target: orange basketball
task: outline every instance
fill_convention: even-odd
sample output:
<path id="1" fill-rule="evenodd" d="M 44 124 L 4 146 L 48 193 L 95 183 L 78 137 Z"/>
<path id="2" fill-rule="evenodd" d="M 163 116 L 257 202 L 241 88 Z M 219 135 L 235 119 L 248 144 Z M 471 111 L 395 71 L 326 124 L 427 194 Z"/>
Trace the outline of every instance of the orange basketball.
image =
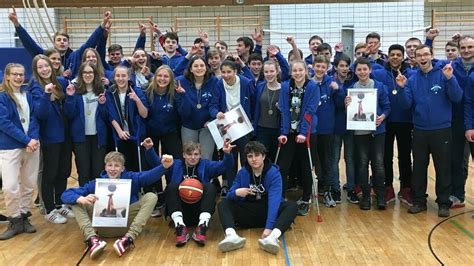
<path id="1" fill-rule="evenodd" d="M 201 199 L 203 192 L 203 186 L 201 182 L 197 179 L 195 178 L 186 178 L 180 183 L 179 188 L 179 194 L 181 198 L 185 203 L 192 204 L 196 203 Z"/>

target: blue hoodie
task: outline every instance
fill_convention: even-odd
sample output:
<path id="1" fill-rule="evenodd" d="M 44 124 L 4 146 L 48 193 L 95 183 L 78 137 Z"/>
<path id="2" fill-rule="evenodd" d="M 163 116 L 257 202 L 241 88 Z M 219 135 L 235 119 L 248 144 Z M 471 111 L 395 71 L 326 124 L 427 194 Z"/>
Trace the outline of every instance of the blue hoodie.
<path id="1" fill-rule="evenodd" d="M 249 119 L 252 119 L 252 108 L 254 105 L 254 83 L 249 79 L 243 76 L 239 75 L 240 83 L 240 102 Z M 210 114 L 211 118 L 215 119 L 218 112 L 224 113 L 228 111 L 226 101 L 226 90 L 224 87 L 224 80 L 220 79 L 217 83 L 215 90 L 215 94 L 211 101 L 209 109 Z"/>
<path id="2" fill-rule="evenodd" d="M 307 80 L 305 84 L 305 89 L 300 114 L 299 133 L 297 134 L 306 136 L 308 132 L 311 133 L 315 133 L 316 131 L 318 119 L 316 114 L 318 108 L 318 104 L 320 100 L 320 92 L 316 84 L 313 80 Z M 288 135 L 290 132 L 290 96 L 290 84 L 294 83 L 291 78 L 290 80 L 283 83 L 281 89 L 279 97 L 279 105 L 281 113 L 281 124 L 280 135 Z M 305 116 L 312 120 L 308 122 Z"/>
<path id="3" fill-rule="evenodd" d="M 390 114 L 387 118 L 387 122 L 408 123 L 412 123 L 412 118 L 411 111 L 402 107 L 400 101 L 401 96 L 400 96 L 396 82 L 395 77 L 388 63 L 387 66 L 383 68 L 375 69 L 372 72 L 372 77 L 376 80 L 382 82 L 386 86 L 387 92 L 390 101 L 391 109 Z M 401 69 L 401 73 L 408 79 L 416 70 L 411 69 L 408 64 L 404 63 Z M 397 91 L 394 95 L 393 91 Z"/>
<path id="4" fill-rule="evenodd" d="M 224 174 L 227 169 L 234 167 L 234 162 L 232 154 L 224 153 L 224 157 L 222 161 L 212 161 L 205 159 L 201 159 L 197 165 L 197 174 L 198 178 L 203 184 L 207 184 L 219 176 Z M 174 163 L 169 169 L 166 174 L 167 180 L 171 180 L 171 183 L 177 185 L 181 183 L 184 179 L 184 169 L 185 165 L 184 161 L 178 159 L 174 159 Z M 151 166 L 155 167 L 161 164 L 161 160 L 154 149 L 150 148 L 151 149 L 146 150 L 145 155 L 147 161 Z"/>
<path id="5" fill-rule="evenodd" d="M 156 93 L 153 93 L 153 101 L 148 102 L 150 106 L 148 112 L 148 116 L 146 120 L 147 127 L 147 131 L 149 136 L 159 136 L 171 133 L 176 133 L 179 125 L 180 121 L 179 115 L 177 109 L 176 101 L 174 100 L 170 103 L 168 95 L 163 95 L 161 96 Z"/>
<path id="6" fill-rule="evenodd" d="M 155 183 L 161 179 L 166 170 L 163 166 L 160 165 L 150 170 L 141 172 L 133 172 L 125 171 L 121 174 L 120 179 L 131 179 L 132 181 L 130 199 L 130 204 L 136 203 L 139 199 L 139 193 L 141 188 L 151 185 Z M 68 204 L 73 205 L 77 204 L 77 199 L 82 196 L 86 196 L 90 194 L 95 194 L 96 181 L 95 179 L 90 181 L 83 186 L 82 187 L 70 188 L 64 191 L 61 196 L 61 199 L 64 204 Z M 104 171 L 100 174 L 100 178 L 105 179 L 109 178 L 106 172 Z"/>
<path id="7" fill-rule="evenodd" d="M 335 101 L 335 97 L 338 92 L 338 90 L 331 89 L 330 85 L 332 81 L 331 77 L 325 74 L 321 82 L 316 81 L 317 87 L 320 92 L 321 96 L 318 105 L 317 113 L 316 114 L 318 118 L 317 129 L 317 133 L 322 135 L 329 134 L 334 134 L 335 124 L 335 112 L 336 106 Z"/>
<path id="8" fill-rule="evenodd" d="M 264 168 L 262 172 L 262 183 L 268 198 L 268 204 L 267 217 L 265 227 L 267 229 L 273 229 L 277 218 L 280 205 L 283 200 L 282 195 L 282 178 L 278 166 L 272 164 L 267 157 L 264 162 Z M 236 190 L 240 188 L 250 188 L 250 179 L 254 176 L 251 169 L 246 163 L 245 167 L 242 167 L 237 174 L 232 185 L 227 194 L 227 199 L 233 201 L 240 202 L 244 202 L 248 199 L 236 196 Z"/>
<path id="9" fill-rule="evenodd" d="M 91 35 L 85 43 L 77 50 L 72 51 L 69 47 L 65 54 L 61 56 L 61 62 L 65 70 L 66 69 L 70 69 L 72 72 L 71 78 L 76 76 L 78 72 L 82 56 L 85 49 L 90 48 L 95 48 L 101 35 L 104 35 L 104 30 L 100 25 Z M 33 57 L 39 54 L 43 54 L 44 50 L 35 42 L 24 28 L 21 25 L 15 28 L 19 38 L 22 42 L 23 46 L 28 50 Z"/>
<path id="10" fill-rule="evenodd" d="M 34 111 L 33 96 L 27 92 L 27 99 L 30 110 L 29 114 L 30 118 L 28 132 L 25 134 L 23 127 L 21 123 L 16 104 L 8 95 L 6 92 L 0 92 L 0 150 L 20 149 L 26 147 L 29 142 L 33 139 L 39 140 L 39 124 L 34 114 L 35 110 Z"/>
<path id="11" fill-rule="evenodd" d="M 70 126 L 70 134 L 73 142 L 78 143 L 86 141 L 85 126 L 85 121 L 84 102 L 83 97 L 85 96 L 76 93 L 72 96 L 67 95 L 66 100 L 64 106 L 64 112 L 69 120 Z M 107 145 L 107 137 L 108 133 L 107 129 L 108 117 L 108 113 L 105 104 L 98 104 L 96 113 L 95 114 L 98 145 L 100 147 Z"/>
<path id="12" fill-rule="evenodd" d="M 399 91 L 402 97 L 400 102 L 404 108 L 412 110 L 414 127 L 423 130 L 433 130 L 450 128 L 452 119 L 452 103 L 461 101 L 464 93 L 458 84 L 455 76 L 448 80 L 444 76 L 440 67 L 436 66 L 430 72 L 424 73 L 421 69 L 417 69 L 415 73 L 409 78 L 404 88 Z"/>
<path id="13" fill-rule="evenodd" d="M 469 130 L 474 129 L 474 98 L 474 72 L 469 75 L 468 85 L 465 89 L 464 108 L 464 120 L 465 130 Z"/>
<path id="14" fill-rule="evenodd" d="M 178 108 L 178 111 L 181 117 L 183 126 L 189 129 L 197 130 L 203 128 L 205 123 L 211 120 L 211 116 L 209 110 L 211 101 L 214 96 L 216 98 L 215 87 L 218 80 L 216 77 L 212 76 L 204 83 L 199 91 L 195 88 L 194 84 L 183 76 L 181 76 L 176 79 L 186 91 L 184 94 L 176 94 L 176 104 Z M 199 94 L 200 99 L 199 103 L 201 108 L 197 108 L 198 101 L 197 100 Z"/>

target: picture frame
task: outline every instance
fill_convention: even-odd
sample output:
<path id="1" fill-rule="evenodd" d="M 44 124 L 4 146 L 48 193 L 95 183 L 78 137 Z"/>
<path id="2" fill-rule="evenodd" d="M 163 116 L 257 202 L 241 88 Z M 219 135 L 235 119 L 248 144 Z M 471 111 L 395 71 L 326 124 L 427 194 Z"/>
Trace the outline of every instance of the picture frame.
<path id="1" fill-rule="evenodd" d="M 347 130 L 355 130 L 376 131 L 377 105 L 377 88 L 367 88 L 363 89 L 353 88 L 348 90 L 347 96 L 351 97 L 351 103 L 347 107 L 347 116 L 346 120 L 347 124 Z"/>
<path id="2" fill-rule="evenodd" d="M 131 192 L 131 179 L 106 179 L 98 178 L 96 181 L 95 194 L 98 198 L 94 204 L 92 219 L 92 227 L 127 227 Z"/>

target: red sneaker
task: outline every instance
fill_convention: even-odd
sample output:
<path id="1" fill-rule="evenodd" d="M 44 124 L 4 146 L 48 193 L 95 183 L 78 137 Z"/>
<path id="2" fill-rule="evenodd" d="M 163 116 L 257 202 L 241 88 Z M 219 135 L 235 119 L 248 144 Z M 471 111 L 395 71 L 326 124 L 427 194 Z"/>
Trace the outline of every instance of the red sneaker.
<path id="1" fill-rule="evenodd" d="M 207 225 L 206 227 L 203 223 L 202 225 L 197 226 L 192 236 L 193 240 L 195 240 L 200 246 L 204 246 L 206 241 L 206 237 Z"/>
<path id="2" fill-rule="evenodd" d="M 393 187 L 392 186 L 388 186 L 386 187 L 385 188 L 385 194 L 384 199 L 386 203 L 387 204 L 388 204 L 395 201 L 396 199 Z"/>
<path id="3" fill-rule="evenodd" d="M 126 251 L 127 249 L 133 245 L 133 239 L 130 237 L 126 235 L 125 236 L 121 238 L 116 240 L 114 244 L 114 248 L 118 256 L 122 256 Z"/>
<path id="4" fill-rule="evenodd" d="M 183 225 L 178 225 L 180 226 L 176 227 L 176 246 L 179 247 L 183 246 L 189 241 L 190 237 L 188 233 L 187 228 Z"/>
<path id="5" fill-rule="evenodd" d="M 354 192 L 357 196 L 361 197 L 362 193 L 362 189 L 361 189 L 360 185 L 356 185 L 354 188 Z"/>
<path id="6" fill-rule="evenodd" d="M 104 250 L 107 243 L 99 238 L 98 236 L 93 236 L 86 240 L 86 243 L 89 249 L 89 254 L 91 259 L 93 259 L 99 256 L 103 251 Z"/>
<path id="7" fill-rule="evenodd" d="M 408 188 L 403 188 L 401 191 L 401 195 L 399 199 L 402 202 L 411 207 L 412 205 L 413 207 L 413 203 L 411 195 L 411 188 L 406 187 Z"/>

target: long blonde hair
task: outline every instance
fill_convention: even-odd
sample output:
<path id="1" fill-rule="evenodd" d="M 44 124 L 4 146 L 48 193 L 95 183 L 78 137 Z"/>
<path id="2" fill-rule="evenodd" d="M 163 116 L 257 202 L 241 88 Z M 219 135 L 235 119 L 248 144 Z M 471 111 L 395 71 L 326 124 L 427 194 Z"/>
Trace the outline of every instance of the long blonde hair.
<path id="1" fill-rule="evenodd" d="M 168 65 L 162 65 L 155 71 L 154 76 L 148 87 L 146 91 L 146 94 L 151 104 L 152 102 L 153 104 L 154 94 L 156 92 L 158 92 L 158 87 L 156 83 L 156 77 L 159 71 L 163 70 L 167 71 L 170 77 L 170 81 L 167 87 L 166 88 L 166 94 L 170 103 L 172 103 L 174 99 L 174 93 L 176 86 L 176 84 L 173 71 L 171 69 Z"/>
<path id="2" fill-rule="evenodd" d="M 45 60 L 50 67 L 51 69 L 51 75 L 50 79 L 52 84 L 56 86 L 55 87 L 51 95 L 51 101 L 57 100 L 61 100 L 65 98 L 65 95 L 63 89 L 61 85 L 58 81 L 56 76 L 55 75 L 54 68 L 49 58 L 46 56 L 42 54 L 37 54 L 33 59 L 32 64 L 32 68 L 34 77 L 44 90 L 44 88 L 47 84 L 40 76 L 37 69 L 37 65 L 39 60 Z"/>
<path id="3" fill-rule="evenodd" d="M 21 105 L 19 103 L 18 99 L 15 97 L 14 92 L 14 88 L 11 87 L 7 80 L 7 78 L 11 73 L 11 69 L 16 68 L 22 68 L 23 70 L 23 74 L 25 74 L 25 69 L 23 65 L 15 63 L 8 63 L 5 68 L 4 73 L 3 80 L 1 84 L 0 85 L 0 92 L 6 92 L 7 95 L 13 100 L 17 107 L 21 109 Z"/>

